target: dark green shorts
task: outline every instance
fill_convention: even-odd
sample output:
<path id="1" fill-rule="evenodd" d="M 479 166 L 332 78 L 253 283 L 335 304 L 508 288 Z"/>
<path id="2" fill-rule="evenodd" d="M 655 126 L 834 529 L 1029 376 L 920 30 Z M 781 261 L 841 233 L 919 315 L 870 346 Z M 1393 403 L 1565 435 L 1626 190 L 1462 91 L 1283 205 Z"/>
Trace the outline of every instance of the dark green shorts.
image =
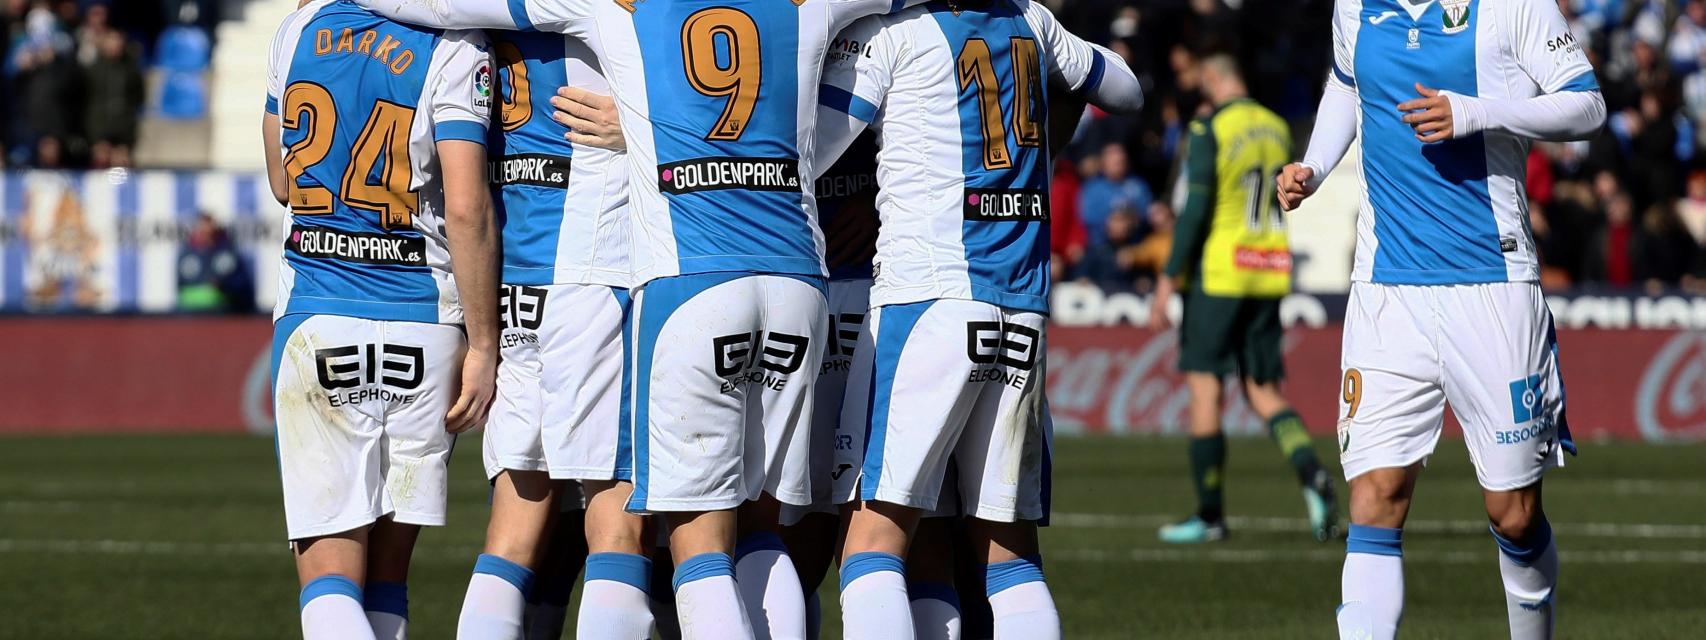
<path id="1" fill-rule="evenodd" d="M 1280 298 L 1239 298 L 1217 297 L 1193 291 L 1183 294 L 1183 319 L 1180 331 L 1180 367 L 1181 371 L 1212 373 L 1223 376 L 1235 374 L 1259 382 L 1275 382 L 1284 378 L 1282 345 L 1284 332 L 1280 319 Z"/>

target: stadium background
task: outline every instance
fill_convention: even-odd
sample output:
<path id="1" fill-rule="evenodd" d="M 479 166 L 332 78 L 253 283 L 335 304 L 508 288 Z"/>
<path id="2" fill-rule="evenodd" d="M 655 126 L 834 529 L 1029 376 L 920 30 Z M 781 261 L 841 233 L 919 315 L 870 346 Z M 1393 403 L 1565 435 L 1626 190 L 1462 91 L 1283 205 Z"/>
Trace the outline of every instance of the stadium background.
<path id="1" fill-rule="evenodd" d="M 0 0 L 0 407 L 0 637 L 286 637 L 295 629 L 270 442 L 271 415 L 265 359 L 283 212 L 266 191 L 257 139 L 268 41 L 293 0 Z M 1234 541 L 1208 549 L 1160 548 L 1152 527 L 1190 508 L 1182 440 L 1186 399 L 1173 367 L 1175 337 L 1143 328 L 1153 274 L 1167 255 L 1183 126 L 1202 108 L 1190 62 L 1203 51 L 1233 50 L 1243 62 L 1255 97 L 1287 118 L 1305 142 L 1329 58 L 1328 0 L 1047 0 L 1075 32 L 1116 48 L 1142 77 L 1149 101 L 1139 118 L 1089 112 L 1056 170 L 1052 225 L 1057 284 L 1048 391 L 1060 431 L 1056 528 L 1046 537 L 1070 637 L 1320 637 L 1329 634 L 1340 548 L 1306 543 L 1294 488 L 1268 444 L 1253 437 L 1235 442 L 1230 493 Z M 1565 550 L 1564 614 L 1571 637 L 1694 637 L 1706 619 L 1696 577 L 1706 558 L 1706 358 L 1706 47 L 1706 1 L 1562 0 L 1574 36 L 1589 46 L 1612 117 L 1605 131 L 1591 142 L 1535 145 L 1527 188 L 1550 301 L 1561 328 L 1572 427 L 1588 448 L 1548 491 Z M 1436 458 L 1413 522 L 1410 631 L 1418 637 L 1495 637 L 1502 627 L 1493 560 L 1461 444 L 1447 443 Z M 1347 290 L 1357 192 L 1350 159 L 1307 206 L 1289 217 L 1299 292 L 1287 300 L 1289 395 L 1330 451 L 1337 398 L 1339 326 Z M 424 538 L 415 588 L 417 636 L 446 637 L 485 516 L 472 445 L 462 447 L 451 527 Z M 1261 428 L 1238 399 L 1229 400 L 1230 431 L 1256 437 Z"/>

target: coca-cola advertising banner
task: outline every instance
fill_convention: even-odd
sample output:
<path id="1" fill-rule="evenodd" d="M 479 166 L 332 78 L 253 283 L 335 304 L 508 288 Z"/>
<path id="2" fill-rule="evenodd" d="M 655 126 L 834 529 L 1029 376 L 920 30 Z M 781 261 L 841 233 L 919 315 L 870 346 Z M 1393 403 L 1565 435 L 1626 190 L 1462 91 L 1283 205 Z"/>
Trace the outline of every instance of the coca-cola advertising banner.
<path id="1" fill-rule="evenodd" d="M 1622 438 L 1656 442 L 1706 440 L 1706 332 L 1651 330 L 1559 330 L 1570 429 L 1575 439 Z M 1058 433 L 1183 433 L 1188 423 L 1188 396 L 1177 368 L 1177 333 L 1125 327 L 1073 328 L 1054 326 L 1049 333 L 1048 397 Z M 1317 435 L 1332 435 L 1337 421 L 1341 328 L 1334 326 L 1322 328 L 1293 328 L 1287 332 L 1285 394 Z M 1227 394 L 1226 427 L 1233 433 L 1263 434 L 1262 423 L 1235 392 Z M 1447 433 L 1457 431 L 1452 422 Z"/>
<path id="2" fill-rule="evenodd" d="M 0 318 L 0 419 L 0 433 L 272 432 L 269 359 L 270 324 L 264 317 L 89 317 Z M 1562 329 L 1560 335 L 1571 426 L 1577 439 L 1616 438 L 1661 442 L 1706 440 L 1706 331 Z M 1177 334 L 1130 327 L 1055 327 L 1049 333 L 1048 392 L 1059 433 L 1166 434 L 1185 430 L 1188 398 L 1177 370 Z M 1332 324 L 1317 328 L 1296 327 L 1288 331 L 1286 394 L 1317 434 L 1333 433 L 1339 389 L 1340 328 Z M 1260 422 L 1234 393 L 1228 393 L 1227 426 L 1233 433 L 1262 434 Z"/>

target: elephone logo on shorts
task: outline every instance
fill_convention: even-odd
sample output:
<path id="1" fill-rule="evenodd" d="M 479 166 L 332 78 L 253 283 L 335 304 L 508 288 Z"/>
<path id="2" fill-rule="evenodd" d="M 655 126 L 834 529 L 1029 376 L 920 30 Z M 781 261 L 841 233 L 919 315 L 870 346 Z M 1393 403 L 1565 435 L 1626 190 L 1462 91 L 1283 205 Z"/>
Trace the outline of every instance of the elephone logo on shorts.
<path id="1" fill-rule="evenodd" d="M 502 327 L 506 332 L 501 341 L 501 347 L 511 347 L 526 343 L 537 343 L 538 339 L 536 332 L 542 326 L 546 298 L 549 290 L 540 287 L 506 285 L 499 288 L 499 317 Z M 527 333 L 507 333 L 513 329 L 519 329 Z"/>
<path id="2" fill-rule="evenodd" d="M 375 399 L 389 403 L 411 404 L 419 395 L 407 392 L 417 389 L 424 379 L 424 349 L 418 346 L 363 344 L 319 349 L 315 351 L 316 373 L 320 386 L 327 392 L 331 406 L 339 407 Z"/>
<path id="3" fill-rule="evenodd" d="M 1036 366 L 1041 338 L 1041 331 L 1023 325 L 986 321 L 967 322 L 967 355 L 971 362 L 980 366 L 970 374 L 969 382 L 997 382 L 1018 389 L 1026 383 L 1026 374 Z"/>
<path id="4" fill-rule="evenodd" d="M 801 370 L 809 347 L 809 339 L 804 336 L 775 332 L 758 332 L 720 336 L 713 339 L 714 359 L 717 375 L 722 378 L 721 393 L 734 392 L 741 384 L 758 384 L 775 391 L 783 391 L 787 382 L 786 376 Z"/>
<path id="5" fill-rule="evenodd" d="M 985 189 L 967 188 L 964 203 L 964 219 L 970 221 L 1001 222 L 1049 221 L 1049 198 L 1043 190 L 1025 189 Z"/>
<path id="6" fill-rule="evenodd" d="M 366 264 L 413 266 L 426 266 L 425 253 L 425 239 L 417 235 L 412 237 L 394 234 L 350 232 L 327 228 L 294 225 L 287 240 L 286 251 L 308 258 L 331 259 Z"/>
<path id="7" fill-rule="evenodd" d="M 800 175 L 797 161 L 760 158 L 704 158 L 659 165 L 660 190 L 665 193 L 675 195 L 712 191 L 736 189 L 755 191 L 775 191 L 782 192 L 801 191 Z"/>
<path id="8" fill-rule="evenodd" d="M 1541 375 L 1536 374 L 1511 382 L 1509 387 L 1513 411 L 1513 424 L 1523 424 L 1532 420 L 1539 414 L 1543 396 Z"/>
<path id="9" fill-rule="evenodd" d="M 856 349 L 861 329 L 866 318 L 864 313 L 829 314 L 829 326 L 831 330 L 831 338 L 828 342 L 825 357 L 820 369 L 820 376 L 836 372 L 844 373 L 850 370 L 852 357 Z"/>

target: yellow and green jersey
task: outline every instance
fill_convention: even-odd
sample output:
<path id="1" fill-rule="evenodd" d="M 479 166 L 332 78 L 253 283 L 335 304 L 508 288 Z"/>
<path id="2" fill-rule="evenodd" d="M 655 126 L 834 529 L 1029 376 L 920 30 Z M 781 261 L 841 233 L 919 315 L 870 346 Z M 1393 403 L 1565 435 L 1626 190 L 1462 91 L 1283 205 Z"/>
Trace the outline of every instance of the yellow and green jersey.
<path id="1" fill-rule="evenodd" d="M 1288 124 L 1276 114 L 1247 98 L 1226 103 L 1209 115 L 1190 123 L 1185 172 L 1188 197 L 1175 227 L 1173 249 L 1164 273 L 1186 279 L 1189 287 L 1213 296 L 1271 298 L 1289 294 L 1292 262 L 1283 217 L 1276 195 L 1275 177 L 1291 157 L 1291 141 Z"/>

